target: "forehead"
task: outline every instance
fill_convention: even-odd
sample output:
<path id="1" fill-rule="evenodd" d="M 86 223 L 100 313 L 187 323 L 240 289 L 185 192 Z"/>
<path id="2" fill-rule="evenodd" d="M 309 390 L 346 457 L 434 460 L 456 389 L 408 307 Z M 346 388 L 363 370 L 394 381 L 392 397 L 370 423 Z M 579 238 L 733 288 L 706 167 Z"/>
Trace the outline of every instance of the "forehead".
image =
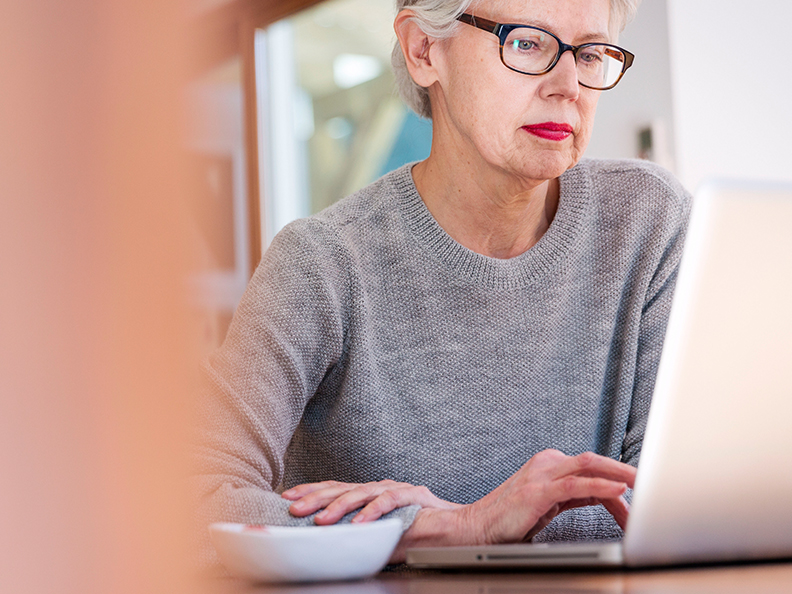
<path id="1" fill-rule="evenodd" d="M 528 24 L 546 29 L 562 38 L 565 42 L 570 43 L 594 40 L 607 40 L 610 11 L 610 0 L 475 0 L 467 12 L 502 23 Z"/>

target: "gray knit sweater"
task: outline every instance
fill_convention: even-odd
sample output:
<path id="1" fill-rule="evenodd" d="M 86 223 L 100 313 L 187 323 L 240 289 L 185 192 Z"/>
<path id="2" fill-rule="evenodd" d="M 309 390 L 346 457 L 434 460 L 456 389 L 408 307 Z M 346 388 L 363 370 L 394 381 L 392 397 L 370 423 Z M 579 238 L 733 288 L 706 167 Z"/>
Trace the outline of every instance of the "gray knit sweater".
<path id="1" fill-rule="evenodd" d="M 200 470 L 195 479 L 203 525 L 217 520 L 296 525 L 313 521 L 293 518 L 277 491 L 302 483 L 331 479 L 356 483 L 389 479 L 427 486 L 437 496 L 458 503 L 471 503 L 497 487 L 541 449 L 556 448 L 572 456 L 588 450 L 637 465 L 690 207 L 689 196 L 670 174 L 646 162 L 585 160 L 561 176 L 561 196 L 556 216 L 543 238 L 526 253 L 508 260 L 492 259 L 466 249 L 447 235 L 424 206 L 407 165 L 315 216 L 292 223 L 277 236 L 261 262 L 234 317 L 225 343 L 207 363 L 198 450 Z M 535 540 L 618 538 L 621 530 L 602 507 L 588 507 L 563 512 Z M 392 512 L 409 526 L 418 508 L 414 506 Z"/>

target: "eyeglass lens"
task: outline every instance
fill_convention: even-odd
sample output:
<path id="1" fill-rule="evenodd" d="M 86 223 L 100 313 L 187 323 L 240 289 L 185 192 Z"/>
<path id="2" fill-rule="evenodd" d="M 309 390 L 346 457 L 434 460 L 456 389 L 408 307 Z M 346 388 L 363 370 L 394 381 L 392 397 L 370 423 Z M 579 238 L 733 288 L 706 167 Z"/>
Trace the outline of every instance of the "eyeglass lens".
<path id="1" fill-rule="evenodd" d="M 559 50 L 559 44 L 556 38 L 541 30 L 528 27 L 520 27 L 510 31 L 501 51 L 504 64 L 518 71 L 529 74 L 539 74 L 545 72 L 555 60 Z M 576 61 L 579 83 L 594 88 L 606 88 L 616 83 L 622 72 L 626 56 L 614 47 L 602 44 L 586 44 L 577 52 Z"/>

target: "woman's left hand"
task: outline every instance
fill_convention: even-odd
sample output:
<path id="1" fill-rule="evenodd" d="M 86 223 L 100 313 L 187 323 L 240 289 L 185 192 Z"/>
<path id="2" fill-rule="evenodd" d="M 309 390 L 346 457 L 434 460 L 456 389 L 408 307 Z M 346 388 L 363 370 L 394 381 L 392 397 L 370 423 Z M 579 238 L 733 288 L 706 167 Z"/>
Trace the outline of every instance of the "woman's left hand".
<path id="1" fill-rule="evenodd" d="M 282 493 L 282 497 L 295 502 L 290 507 L 290 511 L 294 516 L 303 517 L 323 509 L 315 518 L 315 523 L 319 525 L 334 524 L 351 511 L 362 508 L 360 512 L 351 520 L 355 523 L 373 521 L 397 508 L 415 504 L 425 508 L 454 509 L 462 506 L 441 499 L 432 494 L 428 488 L 389 480 L 362 484 L 328 481 L 299 485 Z"/>

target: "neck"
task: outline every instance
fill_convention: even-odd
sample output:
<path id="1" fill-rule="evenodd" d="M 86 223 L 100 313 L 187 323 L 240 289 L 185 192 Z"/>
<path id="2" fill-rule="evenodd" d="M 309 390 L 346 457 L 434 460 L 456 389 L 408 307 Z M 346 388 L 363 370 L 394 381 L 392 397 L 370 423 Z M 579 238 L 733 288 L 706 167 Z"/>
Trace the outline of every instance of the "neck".
<path id="1" fill-rule="evenodd" d="M 413 177 L 417 188 L 428 209 L 438 223 L 455 241 L 477 253 L 494 258 L 507 259 L 524 253 L 539 241 L 549 227 L 556 213 L 559 197 L 559 180 L 524 180 L 492 168 L 479 157 L 475 163 L 458 151 L 444 151 L 433 143 L 431 156 L 413 168 Z"/>

